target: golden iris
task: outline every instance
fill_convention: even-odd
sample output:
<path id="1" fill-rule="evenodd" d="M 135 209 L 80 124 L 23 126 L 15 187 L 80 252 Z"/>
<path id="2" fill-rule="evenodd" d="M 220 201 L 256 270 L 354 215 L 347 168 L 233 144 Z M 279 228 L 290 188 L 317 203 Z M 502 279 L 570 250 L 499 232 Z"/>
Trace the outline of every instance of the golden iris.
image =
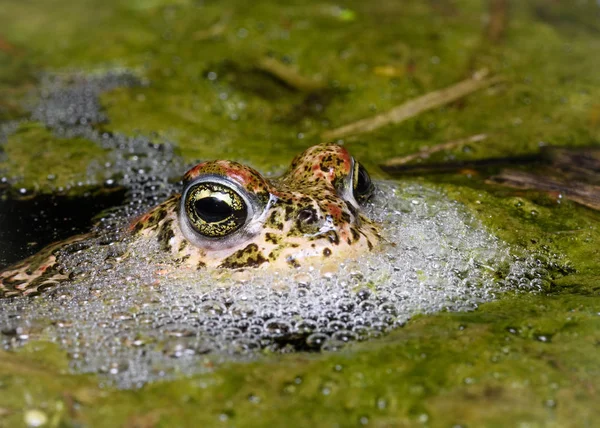
<path id="1" fill-rule="evenodd" d="M 215 238 L 226 236 L 234 232 L 244 225 L 246 221 L 248 212 L 246 204 L 240 195 L 232 189 L 222 184 L 210 182 L 204 182 L 192 186 L 186 194 L 185 209 L 191 224 L 194 229 L 203 236 Z"/>

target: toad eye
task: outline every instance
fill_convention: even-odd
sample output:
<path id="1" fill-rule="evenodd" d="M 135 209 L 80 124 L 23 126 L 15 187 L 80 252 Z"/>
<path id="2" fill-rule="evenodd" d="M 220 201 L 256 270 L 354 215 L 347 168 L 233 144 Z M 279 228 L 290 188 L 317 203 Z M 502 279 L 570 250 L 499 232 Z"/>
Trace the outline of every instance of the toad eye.
<path id="1" fill-rule="evenodd" d="M 190 224 L 194 230 L 205 237 L 214 238 L 224 237 L 231 234 L 241 228 L 246 222 L 248 218 L 248 207 L 243 198 L 233 189 L 221 183 L 211 182 L 201 182 L 189 188 L 185 195 L 184 208 Z"/>
<path id="2" fill-rule="evenodd" d="M 353 195 L 357 202 L 361 203 L 367 201 L 372 195 L 374 190 L 374 186 L 370 177 L 368 173 L 364 167 L 359 163 L 355 161 L 354 166 L 352 185 Z"/>

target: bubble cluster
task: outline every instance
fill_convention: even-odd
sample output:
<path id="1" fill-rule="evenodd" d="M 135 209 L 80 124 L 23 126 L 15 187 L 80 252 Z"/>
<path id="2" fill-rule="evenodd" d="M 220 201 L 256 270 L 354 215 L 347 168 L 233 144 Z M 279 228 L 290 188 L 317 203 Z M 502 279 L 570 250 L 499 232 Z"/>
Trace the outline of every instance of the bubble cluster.
<path id="1" fill-rule="evenodd" d="M 94 164 L 90 165 L 90 176 L 97 176 L 99 172 L 104 174 L 106 180 L 116 181 L 128 187 L 136 186 L 136 176 L 143 175 L 143 181 L 148 181 L 147 177 L 158 176 L 173 179 L 181 174 L 181 162 L 174 152 L 175 145 L 168 141 L 153 142 L 148 136 L 127 136 L 122 134 L 98 130 L 98 125 L 109 121 L 100 103 L 99 97 L 103 93 L 119 87 L 146 86 L 148 83 L 126 70 L 94 75 L 84 74 L 62 75 L 44 75 L 40 83 L 41 89 L 39 98 L 31 110 L 31 119 L 41 122 L 54 131 L 58 137 L 69 138 L 82 138 L 95 143 L 110 153 L 110 160 L 101 165 Z"/>
<path id="2" fill-rule="evenodd" d="M 85 181 L 86 185 L 122 186 L 130 190 L 129 200 L 135 201 L 126 208 L 128 213 L 145 209 L 173 191 L 174 185 L 187 166 L 175 152 L 175 144 L 157 136 L 130 135 L 102 130 L 104 125 L 108 122 L 108 118 L 100 102 L 100 94 L 121 87 L 145 86 L 149 83 L 127 70 L 114 70 L 103 73 L 91 74 L 80 73 L 46 74 L 41 76 L 38 92 L 26 106 L 31 114 L 29 121 L 40 122 L 53 132 L 56 138 L 74 139 L 79 138 L 96 144 L 107 152 L 106 158 L 103 162 L 93 161 L 89 164 Z M 0 145 L 26 121 L 22 120 L 5 123 L 0 127 Z M 11 177 L 6 177 L 7 182 L 11 182 Z M 79 183 L 71 183 L 75 186 Z"/>
<path id="3" fill-rule="evenodd" d="M 208 272 L 178 268 L 158 247 L 157 240 L 133 240 L 122 233 L 130 219 L 179 190 L 175 179 L 187 168 L 174 151 L 174 145 L 167 141 L 157 142 L 146 136 L 130 136 L 101 130 L 107 119 L 99 101 L 100 93 L 119 87 L 147 84 L 125 70 L 98 75 L 43 76 L 40 99 L 30 107 L 31 120 L 42 122 L 60 138 L 84 138 L 108 151 L 107 161 L 88 165 L 89 181 L 102 180 L 106 186 L 120 185 L 128 188 L 127 203 L 105 214 L 97 226 L 95 236 L 66 250 L 58 257 L 62 266 L 74 279 L 41 297 L 0 301 L 0 342 L 8 350 L 33 339 L 55 342 L 68 352 L 73 371 L 102 374 L 105 380 L 125 388 L 140 386 L 149 381 L 200 372 L 223 360 L 254 358 L 262 352 L 334 351 L 347 343 L 375 338 L 406 323 L 414 314 L 451 310 L 470 310 L 508 290 L 534 291 L 542 288 L 549 275 L 545 263 L 534 257 L 516 257 L 515 251 L 492 235 L 457 203 L 449 200 L 440 191 L 418 184 L 381 183 L 367 214 L 383 225 L 384 243 L 359 261 L 349 261 L 340 266 L 327 266 L 286 271 L 259 270 Z M 0 127 L 0 142 L 18 128 L 17 122 Z"/>
<path id="4" fill-rule="evenodd" d="M 255 358 L 263 352 L 334 351 L 348 343 L 376 338 L 406 323 L 412 316 L 446 310 L 457 311 L 471 310 L 509 290 L 536 291 L 549 276 L 544 263 L 532 256 L 518 257 L 512 249 L 489 232 L 460 205 L 433 188 L 414 183 L 378 183 L 378 190 L 366 213 L 382 224 L 384 240 L 380 248 L 356 261 L 349 260 L 335 269 L 326 266 L 285 271 L 258 270 L 207 272 L 179 268 L 161 252 L 156 241 L 99 238 L 60 256 L 63 265 L 75 278 L 51 292 L 35 298 L 0 301 L 0 328 L 2 345 L 8 349 L 35 338 L 55 342 L 68 351 L 73 371 L 102 374 L 104 380 L 125 388 L 136 387 L 150 381 L 201 372 L 224 360 Z M 115 219 L 111 227 L 121 227 Z"/>
<path id="5" fill-rule="evenodd" d="M 143 83 L 131 73 L 126 71 L 112 71 L 99 75 L 91 75 L 78 73 L 72 74 L 43 74 L 40 83 L 41 88 L 39 102 L 31 111 L 32 119 L 43 123 L 50 128 L 56 129 L 78 125 L 92 125 L 107 122 L 107 118 L 100 105 L 99 97 L 101 93 L 120 87 L 138 86 Z"/>
<path id="6" fill-rule="evenodd" d="M 5 143 L 8 137 L 16 132 L 21 122 L 22 121 L 18 121 L 14 120 L 16 121 L 12 121 L 1 123 L 0 124 L 0 144 L 1 144 Z"/>

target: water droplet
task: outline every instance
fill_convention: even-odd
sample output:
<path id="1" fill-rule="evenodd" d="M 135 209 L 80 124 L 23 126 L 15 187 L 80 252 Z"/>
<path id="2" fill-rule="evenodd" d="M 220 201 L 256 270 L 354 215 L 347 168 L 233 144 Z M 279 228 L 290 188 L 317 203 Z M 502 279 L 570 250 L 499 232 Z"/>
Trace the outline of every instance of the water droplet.
<path id="1" fill-rule="evenodd" d="M 312 320 L 308 319 L 306 319 L 297 323 L 295 327 L 295 331 L 299 333 L 312 333 L 317 327 L 317 323 Z"/>
<path id="2" fill-rule="evenodd" d="M 278 319 L 268 320 L 265 324 L 265 330 L 273 335 L 282 335 L 287 333 L 291 330 L 291 326 L 288 322 Z"/>
<path id="3" fill-rule="evenodd" d="M 314 348 L 321 348 L 326 341 L 328 340 L 328 336 L 322 333 L 313 333 L 306 339 L 306 343 L 309 347 Z"/>
<path id="4" fill-rule="evenodd" d="M 336 352 L 342 349 L 344 345 L 344 342 L 338 340 L 328 339 L 329 340 L 325 341 L 321 347 L 321 350 L 325 352 Z"/>
<path id="5" fill-rule="evenodd" d="M 26 411 L 24 416 L 25 424 L 29 427 L 40 427 L 44 425 L 48 422 L 48 418 L 46 414 L 40 410 L 35 409 L 31 409 Z"/>
<path id="6" fill-rule="evenodd" d="M 552 336 L 551 334 L 538 334 L 533 337 L 538 341 L 545 343 L 547 343 L 551 342 Z"/>
<path id="7" fill-rule="evenodd" d="M 260 397 L 256 395 L 252 394 L 251 393 L 248 397 L 248 401 L 251 403 L 255 404 L 259 404 L 261 401 Z"/>
<path id="8" fill-rule="evenodd" d="M 351 331 L 345 330 L 341 330 L 334 332 L 331 337 L 335 340 L 346 343 L 347 342 L 353 341 L 358 339 L 358 335 L 355 333 Z"/>
<path id="9" fill-rule="evenodd" d="M 425 413 L 423 413 L 418 416 L 418 422 L 423 423 L 421 424 L 427 423 L 429 419 L 429 415 Z"/>
<path id="10" fill-rule="evenodd" d="M 371 294 L 370 290 L 366 289 L 362 289 L 355 295 L 357 296 L 359 300 L 364 301 L 368 299 L 371 295 Z"/>

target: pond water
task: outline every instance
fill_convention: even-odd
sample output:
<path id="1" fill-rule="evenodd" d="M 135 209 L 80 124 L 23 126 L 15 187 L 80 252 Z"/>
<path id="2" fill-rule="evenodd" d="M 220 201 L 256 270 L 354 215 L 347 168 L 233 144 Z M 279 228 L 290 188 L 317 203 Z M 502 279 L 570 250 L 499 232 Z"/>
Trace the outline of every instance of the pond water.
<path id="1" fill-rule="evenodd" d="M 591 425 L 596 420 L 600 333 L 600 214 L 571 201 L 569 191 L 527 191 L 500 187 L 488 180 L 504 166 L 392 178 L 378 167 L 392 158 L 418 154 L 416 163 L 474 162 L 490 158 L 527 158 L 546 146 L 598 147 L 600 139 L 599 6 L 596 1 L 417 0 L 331 3 L 155 0 L 129 2 L 60 0 L 54 3 L 5 1 L 0 24 L 0 261 L 2 267 L 40 249 L 45 243 L 85 231 L 95 215 L 97 235 L 75 252 L 60 255 L 61 266 L 74 275 L 73 280 L 36 298 L 0 299 L 0 425 L 218 425 L 233 426 L 280 425 L 292 418 L 300 425 L 487 426 Z M 497 83 L 399 122 L 347 136 L 339 140 L 377 179 L 378 191 L 366 211 L 383 226 L 384 243 L 359 261 L 346 261 L 341 270 L 307 269 L 286 273 L 199 275 L 177 269 L 152 246 L 139 248 L 118 233 L 130 219 L 179 190 L 181 173 L 200 159 L 234 159 L 276 176 L 307 146 L 323 141 L 331 130 L 386 112 L 403 103 L 462 81 L 477 72 L 497 77 Z M 530 163 L 512 168 L 550 176 L 555 172 Z"/>

